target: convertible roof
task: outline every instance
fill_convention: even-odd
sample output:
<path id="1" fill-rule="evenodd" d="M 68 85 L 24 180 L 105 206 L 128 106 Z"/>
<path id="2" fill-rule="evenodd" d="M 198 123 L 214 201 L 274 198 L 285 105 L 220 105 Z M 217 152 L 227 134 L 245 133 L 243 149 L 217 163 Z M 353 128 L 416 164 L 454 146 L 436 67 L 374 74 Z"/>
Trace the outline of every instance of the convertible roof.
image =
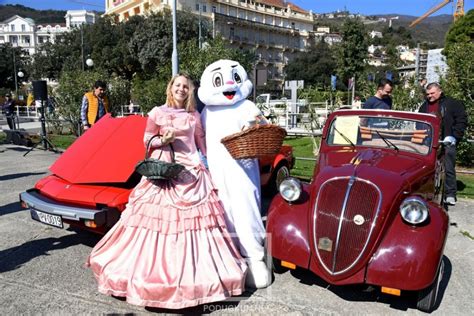
<path id="1" fill-rule="evenodd" d="M 120 118 L 114 118 L 107 114 L 95 124 L 92 128 L 88 130 L 71 145 L 50 168 L 50 171 L 60 177 L 72 183 L 117 183 L 126 182 L 133 172 L 135 164 L 140 160 L 144 158 L 145 150 L 143 140 L 144 131 L 146 124 L 146 118 L 141 116 L 136 115 Z"/>

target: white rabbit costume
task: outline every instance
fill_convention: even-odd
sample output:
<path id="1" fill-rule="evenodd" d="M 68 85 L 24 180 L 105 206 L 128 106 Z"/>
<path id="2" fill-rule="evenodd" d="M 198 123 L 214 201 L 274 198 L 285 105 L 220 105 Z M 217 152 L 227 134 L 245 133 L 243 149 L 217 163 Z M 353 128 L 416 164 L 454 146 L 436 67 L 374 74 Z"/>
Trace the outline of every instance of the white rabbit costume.
<path id="1" fill-rule="evenodd" d="M 229 231 L 237 236 L 234 240 L 244 258 L 246 258 L 249 265 L 249 271 L 246 284 L 250 287 L 262 288 L 268 286 L 271 281 L 271 275 L 264 261 L 264 244 L 265 230 L 260 213 L 261 195 L 259 165 L 257 159 L 250 159 L 234 160 L 220 140 L 229 135 L 239 132 L 262 113 L 254 103 L 246 99 L 252 91 L 252 83 L 248 78 L 247 73 L 238 62 L 229 60 L 220 60 L 213 63 L 206 68 L 202 75 L 198 92 L 199 98 L 205 105 L 201 115 L 203 125 L 206 131 L 207 161 L 212 178 L 218 190 L 218 195 L 224 206 L 227 224 Z"/>

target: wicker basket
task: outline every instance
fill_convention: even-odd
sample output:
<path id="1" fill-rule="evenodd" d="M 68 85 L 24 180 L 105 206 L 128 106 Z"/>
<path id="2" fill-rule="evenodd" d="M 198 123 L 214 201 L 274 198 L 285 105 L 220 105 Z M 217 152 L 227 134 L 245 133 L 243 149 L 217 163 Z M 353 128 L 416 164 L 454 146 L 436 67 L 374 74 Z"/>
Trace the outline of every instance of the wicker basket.
<path id="1" fill-rule="evenodd" d="M 238 133 L 230 135 L 222 139 L 221 141 L 234 159 L 257 158 L 267 155 L 275 154 L 279 152 L 286 134 L 285 129 L 275 125 L 267 124 L 269 125 L 257 125 Z"/>

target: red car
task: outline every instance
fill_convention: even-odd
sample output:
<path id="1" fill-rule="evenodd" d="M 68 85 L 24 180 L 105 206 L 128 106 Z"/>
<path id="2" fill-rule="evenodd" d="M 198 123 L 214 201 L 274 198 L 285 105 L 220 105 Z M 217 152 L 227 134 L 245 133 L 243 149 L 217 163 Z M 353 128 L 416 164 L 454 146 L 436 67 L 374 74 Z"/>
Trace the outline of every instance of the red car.
<path id="1" fill-rule="evenodd" d="M 38 181 L 33 188 L 21 193 L 20 200 L 23 207 L 30 209 L 32 218 L 45 224 L 63 228 L 63 222 L 68 224 L 103 234 L 117 222 L 128 201 L 129 194 L 140 180 L 140 175 L 134 172 L 134 168 L 137 162 L 144 158 L 145 150 L 143 142 L 143 135 L 146 123 L 146 117 L 132 115 L 124 118 L 114 118 L 107 116 L 103 118 L 69 147 L 50 168 L 51 174 Z M 293 165 L 292 147 L 284 145 L 278 154 L 261 159 L 261 176 L 262 186 L 271 190 L 278 187 L 279 182 L 289 175 L 289 170 Z"/>
<path id="2" fill-rule="evenodd" d="M 273 198 L 268 213 L 267 230 L 270 241 L 268 250 L 273 258 L 273 269 L 278 272 L 298 267 L 309 270 L 332 285 L 363 284 L 378 288 L 384 293 L 399 295 L 406 291 L 418 291 L 417 309 L 429 312 L 436 308 L 439 284 L 443 275 L 444 263 L 442 259 L 449 226 L 448 215 L 443 204 L 443 145 L 439 142 L 440 122 L 434 115 L 394 111 L 360 110 L 341 110 L 331 114 L 324 126 L 318 163 L 315 168 L 312 183 L 302 185 L 297 179 L 287 178 L 279 185 L 280 194 Z"/>

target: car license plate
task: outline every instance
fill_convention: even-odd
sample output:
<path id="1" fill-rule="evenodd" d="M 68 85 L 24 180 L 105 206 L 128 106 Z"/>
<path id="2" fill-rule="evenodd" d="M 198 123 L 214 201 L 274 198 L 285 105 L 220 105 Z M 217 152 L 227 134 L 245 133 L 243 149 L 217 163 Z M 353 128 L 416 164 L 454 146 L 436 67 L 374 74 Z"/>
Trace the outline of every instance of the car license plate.
<path id="1" fill-rule="evenodd" d="M 60 228 L 63 228 L 63 222 L 61 216 L 55 215 L 54 215 L 31 209 L 31 211 L 30 209 L 32 219 L 36 220 L 45 224 Z"/>

